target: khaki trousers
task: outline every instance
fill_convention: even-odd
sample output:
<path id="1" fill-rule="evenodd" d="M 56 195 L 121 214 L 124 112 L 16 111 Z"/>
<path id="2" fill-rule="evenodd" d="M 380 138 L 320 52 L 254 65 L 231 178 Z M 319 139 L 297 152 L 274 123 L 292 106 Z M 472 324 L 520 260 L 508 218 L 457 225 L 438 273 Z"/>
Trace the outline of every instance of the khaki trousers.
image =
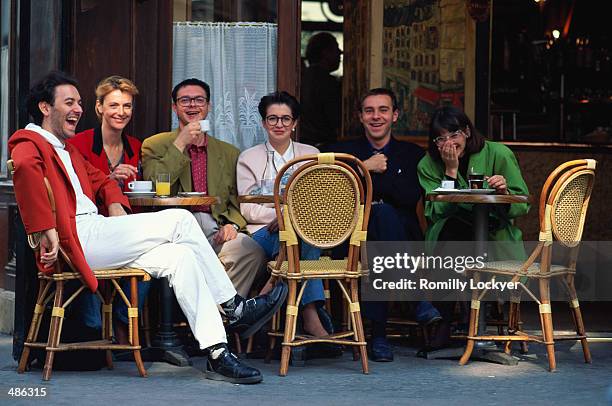
<path id="1" fill-rule="evenodd" d="M 239 232 L 234 240 L 228 241 L 222 244 L 215 244 L 213 240 L 215 233 L 219 230 L 219 226 L 210 213 L 196 212 L 193 214 L 209 242 L 217 254 L 219 259 L 224 265 L 228 275 L 238 293 L 243 297 L 249 297 L 249 293 L 254 281 L 259 277 L 263 277 L 266 271 L 266 257 L 265 253 L 258 243 L 249 236 Z"/>

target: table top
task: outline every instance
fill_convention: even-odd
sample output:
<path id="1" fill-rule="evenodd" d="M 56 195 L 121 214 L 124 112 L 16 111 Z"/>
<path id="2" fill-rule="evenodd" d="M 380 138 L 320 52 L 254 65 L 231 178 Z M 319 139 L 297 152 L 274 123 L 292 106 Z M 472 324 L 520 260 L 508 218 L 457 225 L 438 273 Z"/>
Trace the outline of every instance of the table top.
<path id="1" fill-rule="evenodd" d="M 215 196 L 210 196 L 178 197 L 129 197 L 130 205 L 135 206 L 157 207 L 162 206 L 187 206 L 210 205 L 219 203 L 219 198 Z"/>
<path id="2" fill-rule="evenodd" d="M 241 195 L 239 196 L 238 197 L 238 202 L 241 203 L 274 203 L 274 196 L 272 195 Z"/>
<path id="3" fill-rule="evenodd" d="M 466 203 L 485 204 L 497 204 L 520 203 L 530 203 L 530 195 L 514 195 L 492 194 L 479 194 L 457 193 L 440 194 L 434 193 L 426 195 L 426 200 L 436 202 Z"/>

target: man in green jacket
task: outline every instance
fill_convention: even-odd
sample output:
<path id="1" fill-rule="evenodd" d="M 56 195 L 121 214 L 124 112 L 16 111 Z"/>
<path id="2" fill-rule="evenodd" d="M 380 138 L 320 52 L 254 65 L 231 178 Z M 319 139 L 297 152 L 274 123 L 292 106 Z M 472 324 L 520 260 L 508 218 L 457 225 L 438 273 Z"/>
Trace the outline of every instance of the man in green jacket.
<path id="1" fill-rule="evenodd" d="M 241 214 L 237 198 L 236 175 L 236 166 L 239 150 L 232 145 L 214 138 L 201 128 L 200 120 L 206 119 L 210 106 L 210 86 L 203 81 L 191 78 L 183 81 L 175 86 L 172 92 L 172 107 L 179 121 L 179 128 L 173 131 L 160 133 L 146 139 L 142 146 L 142 162 L 144 179 L 155 180 L 158 173 L 170 173 L 171 195 L 175 195 L 180 192 L 202 192 L 219 198 L 220 202 L 211 206 L 192 206 L 191 210 L 212 246 L 225 266 L 229 276 L 240 295 L 247 296 L 252 285 L 258 274 L 265 272 L 265 253 L 253 239 L 246 234 L 246 221 Z"/>

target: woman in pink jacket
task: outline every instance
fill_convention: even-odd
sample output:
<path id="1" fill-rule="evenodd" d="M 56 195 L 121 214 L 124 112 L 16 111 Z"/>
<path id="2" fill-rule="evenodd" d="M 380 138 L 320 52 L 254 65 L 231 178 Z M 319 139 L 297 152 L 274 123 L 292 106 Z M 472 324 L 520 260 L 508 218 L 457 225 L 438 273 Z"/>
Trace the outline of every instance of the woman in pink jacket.
<path id="1" fill-rule="evenodd" d="M 274 155 L 272 170 L 274 177 L 283 165 L 294 158 L 310 154 L 316 154 L 320 151 L 312 146 L 293 141 L 291 135 L 295 130 L 300 113 L 300 105 L 294 96 L 282 91 L 269 94 L 261 99 L 258 107 L 262 120 L 262 124 L 268 135 L 268 141 L 243 151 L 238 158 L 237 167 L 237 186 L 239 195 L 261 194 L 260 183 L 266 169 L 268 152 L 272 151 Z M 278 253 L 280 247 L 277 218 L 273 204 L 264 204 L 242 203 L 241 212 L 248 223 L 247 228 L 254 240 L 261 245 L 269 259 L 273 259 Z M 303 328 L 305 333 L 318 337 L 327 335 L 333 332 L 331 318 L 322 306 L 325 299 L 321 280 L 311 280 L 305 288 L 302 298 L 302 306 Z M 302 259 L 319 259 L 320 250 L 302 242 Z M 285 185 L 289 177 L 288 170 L 280 184 Z"/>

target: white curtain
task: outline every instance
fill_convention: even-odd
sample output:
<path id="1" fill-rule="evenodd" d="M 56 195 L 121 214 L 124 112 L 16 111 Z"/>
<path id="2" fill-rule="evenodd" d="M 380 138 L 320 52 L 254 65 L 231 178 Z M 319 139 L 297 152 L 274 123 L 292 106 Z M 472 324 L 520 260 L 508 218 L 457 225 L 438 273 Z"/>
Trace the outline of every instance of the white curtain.
<path id="1" fill-rule="evenodd" d="M 259 23 L 182 23 L 174 23 L 173 68 L 173 86 L 185 79 L 195 77 L 207 83 L 211 86 L 211 104 L 208 118 L 211 123 L 211 133 L 214 137 L 230 143 L 242 150 L 264 142 L 267 138 L 262 126 L 257 107 L 262 96 L 276 90 L 277 24 Z M 174 129 L 179 126 L 175 115 L 172 124 Z"/>

